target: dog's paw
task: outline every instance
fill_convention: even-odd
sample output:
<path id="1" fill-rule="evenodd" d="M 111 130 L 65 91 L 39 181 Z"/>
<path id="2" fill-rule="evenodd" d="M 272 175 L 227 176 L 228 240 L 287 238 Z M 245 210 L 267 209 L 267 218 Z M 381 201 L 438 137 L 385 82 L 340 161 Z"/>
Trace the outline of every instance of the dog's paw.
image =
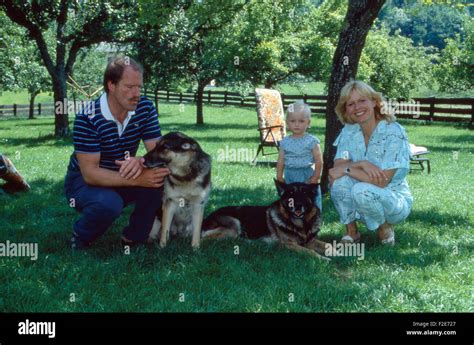
<path id="1" fill-rule="evenodd" d="M 161 224 L 161 223 L 157 217 L 156 216 L 153 224 L 152 229 L 149 234 L 148 242 L 150 243 L 157 240 L 160 234 Z"/>
<path id="2" fill-rule="evenodd" d="M 148 242 L 150 243 L 158 240 L 159 237 L 157 233 L 156 234 L 152 234 L 150 233 L 148 238 Z"/>
<path id="3" fill-rule="evenodd" d="M 147 239 L 147 243 L 149 244 L 153 244 L 156 240 L 156 238 L 152 238 L 151 236 Z"/>

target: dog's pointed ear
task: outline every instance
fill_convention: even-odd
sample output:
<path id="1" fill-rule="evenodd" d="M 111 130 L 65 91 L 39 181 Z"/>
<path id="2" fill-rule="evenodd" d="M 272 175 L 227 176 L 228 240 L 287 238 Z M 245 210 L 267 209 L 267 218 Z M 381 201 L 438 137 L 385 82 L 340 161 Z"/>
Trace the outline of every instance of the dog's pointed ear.
<path id="1" fill-rule="evenodd" d="M 286 189 L 286 184 L 282 182 L 281 182 L 274 178 L 274 180 L 277 190 L 278 194 L 280 197 L 285 193 Z"/>
<path id="2" fill-rule="evenodd" d="M 161 137 L 159 137 L 157 141 L 155 143 L 155 149 L 159 147 L 163 142 L 164 140 L 162 135 Z"/>

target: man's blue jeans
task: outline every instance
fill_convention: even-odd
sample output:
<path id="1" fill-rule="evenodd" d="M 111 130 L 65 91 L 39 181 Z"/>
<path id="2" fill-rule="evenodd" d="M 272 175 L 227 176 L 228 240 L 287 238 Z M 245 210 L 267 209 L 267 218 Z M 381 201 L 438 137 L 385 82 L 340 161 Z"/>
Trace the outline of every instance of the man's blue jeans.
<path id="1" fill-rule="evenodd" d="M 75 222 L 73 229 L 74 233 L 84 242 L 90 243 L 103 234 L 121 214 L 124 207 L 131 203 L 135 203 L 135 208 L 130 217 L 129 225 L 123 229 L 123 234 L 127 239 L 135 242 L 144 243 L 147 239 L 152 227 L 157 210 L 162 206 L 162 196 L 163 188 L 127 187 L 99 187 L 87 185 L 84 180 L 80 172 L 76 172 L 68 171 L 65 180 L 64 188 L 65 194 L 69 204 L 74 206 L 76 210 L 81 213 L 81 218 Z"/>

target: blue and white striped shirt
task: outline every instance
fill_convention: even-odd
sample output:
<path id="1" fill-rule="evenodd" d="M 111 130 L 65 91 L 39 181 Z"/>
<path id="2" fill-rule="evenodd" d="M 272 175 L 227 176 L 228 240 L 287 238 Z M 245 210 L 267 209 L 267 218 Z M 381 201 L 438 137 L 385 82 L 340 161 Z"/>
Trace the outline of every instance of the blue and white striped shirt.
<path id="1" fill-rule="evenodd" d="M 134 157 L 138 151 L 140 140 L 146 141 L 158 139 L 161 135 L 161 131 L 156 110 L 152 102 L 142 95 L 135 110 L 129 113 L 122 125 L 114 119 L 108 106 L 106 93 L 96 100 L 90 109 L 85 109 L 77 114 L 74 124 L 73 132 L 74 152 L 71 156 L 68 171 L 80 171 L 76 153 L 96 154 L 100 154 L 100 168 L 118 171 L 121 167 L 115 164 L 115 160 L 124 160 L 127 156 Z"/>

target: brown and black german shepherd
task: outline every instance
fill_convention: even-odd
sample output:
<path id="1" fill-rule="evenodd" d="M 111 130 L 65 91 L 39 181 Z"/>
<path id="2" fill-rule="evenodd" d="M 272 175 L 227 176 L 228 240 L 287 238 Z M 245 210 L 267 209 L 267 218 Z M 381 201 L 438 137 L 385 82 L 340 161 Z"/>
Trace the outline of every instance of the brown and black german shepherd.
<path id="1" fill-rule="evenodd" d="M 163 197 L 162 216 L 158 213 L 149 236 L 149 241 L 155 240 L 160 237 L 160 247 L 165 247 L 170 234 L 184 236 L 192 236 L 192 248 L 199 248 L 201 236 L 201 226 L 205 205 L 208 200 L 211 187 L 211 157 L 204 152 L 196 140 L 180 132 L 170 132 L 159 139 L 155 148 L 144 156 L 145 160 L 144 165 L 150 168 L 165 166 L 170 170 L 170 174 L 165 178 Z"/>
<path id="2" fill-rule="evenodd" d="M 232 206 L 221 208 L 210 214 L 203 222 L 202 233 L 202 238 L 217 238 L 242 236 L 251 239 L 261 238 L 266 240 L 277 241 L 292 249 L 328 260 L 324 255 L 327 243 L 320 241 L 316 238 L 322 222 L 320 209 L 313 203 L 318 192 L 318 184 L 293 183 L 288 185 L 275 180 L 275 182 L 280 199 L 268 206 Z"/>

